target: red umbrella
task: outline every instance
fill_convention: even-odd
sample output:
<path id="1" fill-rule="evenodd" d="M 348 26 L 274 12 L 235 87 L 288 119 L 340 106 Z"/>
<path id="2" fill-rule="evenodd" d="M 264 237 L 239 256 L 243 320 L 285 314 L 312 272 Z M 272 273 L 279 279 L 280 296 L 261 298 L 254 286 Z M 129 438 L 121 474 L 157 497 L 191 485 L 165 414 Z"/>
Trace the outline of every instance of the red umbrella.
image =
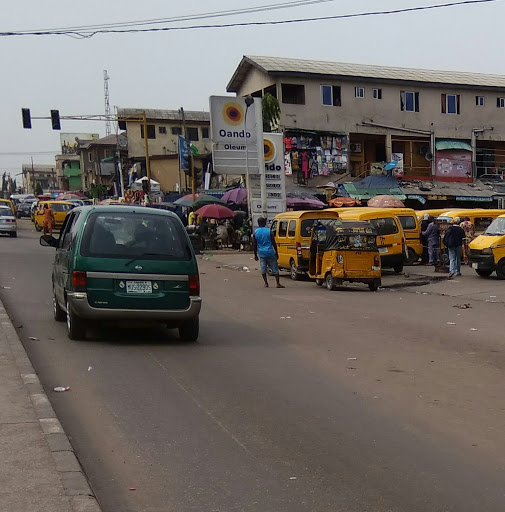
<path id="1" fill-rule="evenodd" d="M 208 204 L 198 209 L 195 213 L 205 218 L 218 219 L 227 219 L 235 217 L 235 212 L 224 206 L 217 204 Z"/>

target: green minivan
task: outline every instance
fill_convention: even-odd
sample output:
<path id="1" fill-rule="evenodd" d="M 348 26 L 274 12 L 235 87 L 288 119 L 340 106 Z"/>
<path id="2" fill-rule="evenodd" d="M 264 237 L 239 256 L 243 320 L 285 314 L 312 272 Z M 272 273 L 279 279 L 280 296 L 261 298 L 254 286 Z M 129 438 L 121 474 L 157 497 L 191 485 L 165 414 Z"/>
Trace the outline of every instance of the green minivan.
<path id="1" fill-rule="evenodd" d="M 57 248 L 52 273 L 54 318 L 59 321 L 67 320 L 68 338 L 75 340 L 86 338 L 86 329 L 90 322 L 159 323 L 178 329 L 181 340 L 196 341 L 199 333 L 199 315 L 201 307 L 200 286 L 197 262 L 188 236 L 179 218 L 172 212 L 139 206 L 122 206 L 105 205 L 78 207 L 67 214 L 58 239 L 45 235 L 40 238 L 41 245 Z"/>

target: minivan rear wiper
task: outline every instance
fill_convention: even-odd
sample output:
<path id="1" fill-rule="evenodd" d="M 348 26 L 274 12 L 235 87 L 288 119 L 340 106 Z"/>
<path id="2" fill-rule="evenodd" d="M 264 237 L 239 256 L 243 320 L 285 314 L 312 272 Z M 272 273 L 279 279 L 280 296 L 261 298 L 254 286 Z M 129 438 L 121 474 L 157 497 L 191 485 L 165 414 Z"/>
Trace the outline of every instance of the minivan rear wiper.
<path id="1" fill-rule="evenodd" d="M 127 266 L 137 260 L 147 256 L 162 256 L 166 257 L 167 256 L 166 254 L 149 252 L 145 252 L 136 256 L 124 264 Z"/>

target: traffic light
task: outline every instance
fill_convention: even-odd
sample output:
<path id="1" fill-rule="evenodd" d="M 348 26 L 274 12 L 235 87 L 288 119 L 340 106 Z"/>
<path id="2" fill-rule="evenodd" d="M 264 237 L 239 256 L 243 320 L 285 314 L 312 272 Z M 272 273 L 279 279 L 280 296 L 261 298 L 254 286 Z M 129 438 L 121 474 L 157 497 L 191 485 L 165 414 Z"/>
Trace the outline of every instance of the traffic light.
<path id="1" fill-rule="evenodd" d="M 196 168 L 194 169 L 195 183 L 195 187 L 198 188 L 202 188 L 203 184 L 203 170 L 201 169 Z"/>
<path id="2" fill-rule="evenodd" d="M 31 129 L 32 127 L 31 122 L 31 118 L 30 109 L 26 108 L 22 108 L 22 116 L 23 128 L 27 129 Z"/>
<path id="3" fill-rule="evenodd" d="M 52 110 L 50 111 L 51 115 L 52 129 L 55 130 L 61 130 L 60 119 L 59 111 L 57 110 Z"/>

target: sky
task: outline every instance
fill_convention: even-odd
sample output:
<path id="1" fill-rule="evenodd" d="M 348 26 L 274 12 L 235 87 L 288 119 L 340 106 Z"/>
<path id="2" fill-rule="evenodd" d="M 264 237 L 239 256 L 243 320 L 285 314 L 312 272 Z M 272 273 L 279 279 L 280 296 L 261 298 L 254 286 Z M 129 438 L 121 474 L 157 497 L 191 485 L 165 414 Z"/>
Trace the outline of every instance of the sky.
<path id="1" fill-rule="evenodd" d="M 111 108 L 118 107 L 208 110 L 208 96 L 226 94 L 226 86 L 243 55 L 261 55 L 380 65 L 489 73 L 505 75 L 503 24 L 505 17 L 505 0 L 495 2 L 384 16 L 377 16 L 282 25 L 190 30 L 152 33 L 99 34 L 87 39 L 77 39 L 66 36 L 42 36 L 0 37 L 0 109 L 3 121 L 0 125 L 0 173 L 8 172 L 15 178 L 24 163 L 52 164 L 60 148 L 59 133 L 52 130 L 50 120 L 33 120 L 31 131 L 22 128 L 21 107 L 31 108 L 31 116 L 49 116 L 50 109 L 59 109 L 61 116 L 104 114 L 104 93 L 103 70 L 108 70 Z M 85 2 L 53 0 L 18 0 L 1 9 L 0 32 L 55 28 L 162 18 L 284 3 L 290 0 L 212 0 L 197 0 L 182 2 L 171 0 L 89 0 Z M 301 18 L 394 9 L 445 3 L 441 0 L 328 0 L 315 4 L 262 13 L 199 21 L 203 24 Z M 105 134 L 104 122 L 62 120 L 62 132 Z"/>

